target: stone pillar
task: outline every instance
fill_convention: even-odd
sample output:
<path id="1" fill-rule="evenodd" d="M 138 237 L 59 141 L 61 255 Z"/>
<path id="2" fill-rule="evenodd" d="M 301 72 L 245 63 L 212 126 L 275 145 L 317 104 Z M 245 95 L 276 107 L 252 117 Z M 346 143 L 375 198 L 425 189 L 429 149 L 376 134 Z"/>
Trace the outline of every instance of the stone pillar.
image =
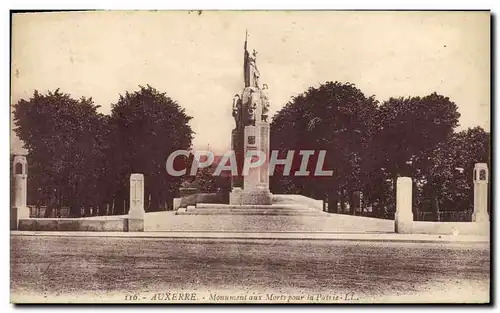
<path id="1" fill-rule="evenodd" d="M 145 213 L 144 206 L 144 175 L 135 173 L 130 175 L 130 207 L 128 215 L 128 231 L 135 232 L 140 231 L 144 231 L 144 217 Z"/>
<path id="2" fill-rule="evenodd" d="M 231 176 L 231 188 L 243 188 L 243 177 L 241 173 L 243 167 L 244 155 L 244 129 L 240 127 L 237 129 L 233 129 L 231 139 L 231 146 L 234 153 L 237 165 L 237 176 Z"/>
<path id="3" fill-rule="evenodd" d="M 270 134 L 270 124 L 266 122 L 262 122 L 258 124 L 260 129 L 259 136 L 259 142 L 260 150 L 264 153 L 265 157 L 265 163 L 260 167 L 259 172 L 260 175 L 259 180 L 259 188 L 266 190 L 269 190 L 269 158 L 270 152 L 269 154 L 270 146 L 269 140 Z"/>
<path id="4" fill-rule="evenodd" d="M 13 205 L 11 209 L 11 219 L 10 226 L 11 230 L 18 230 L 19 220 L 20 219 L 30 218 L 30 211 L 27 205 L 27 161 L 25 156 L 15 156 L 13 163 L 14 191 Z"/>
<path id="5" fill-rule="evenodd" d="M 233 187 L 232 190 L 229 195 L 229 203 L 232 205 L 242 205 L 242 189 L 238 187 Z"/>
<path id="6" fill-rule="evenodd" d="M 244 153 L 245 159 L 247 158 L 251 150 L 258 151 L 260 146 L 259 144 L 260 140 L 260 135 L 256 126 L 245 126 L 244 131 L 245 144 L 244 149 Z M 247 191 L 254 189 L 256 189 L 259 183 L 260 177 L 259 173 L 261 168 L 250 168 L 246 176 L 245 174 L 243 178 L 244 182 L 243 189 Z M 254 159 L 258 158 L 255 155 Z"/>
<path id="7" fill-rule="evenodd" d="M 395 233 L 411 233 L 412 229 L 413 220 L 412 203 L 412 181 L 410 177 L 400 177 L 397 179 L 396 196 L 396 203 L 395 226 Z"/>
<path id="8" fill-rule="evenodd" d="M 487 210 L 488 202 L 488 168 L 486 163 L 476 163 L 474 169 L 473 173 L 474 189 L 474 211 L 472 217 L 472 222 L 489 222 L 489 215 Z"/>
<path id="9" fill-rule="evenodd" d="M 180 207 L 182 200 L 182 198 L 174 198 L 173 201 L 173 211 L 177 211 Z"/>
<path id="10" fill-rule="evenodd" d="M 269 153 L 269 123 L 265 122 L 256 122 L 256 126 L 245 126 L 244 131 L 245 144 L 244 149 L 245 157 L 249 156 L 251 151 L 260 151 L 264 153 L 266 159 L 264 164 L 258 167 L 250 168 L 248 174 L 243 176 L 243 189 L 235 188 L 234 187 L 230 195 L 230 204 L 239 205 L 272 205 L 272 195 L 269 190 L 269 171 L 268 167 Z M 254 163 L 259 156 L 255 156 L 251 163 Z"/>

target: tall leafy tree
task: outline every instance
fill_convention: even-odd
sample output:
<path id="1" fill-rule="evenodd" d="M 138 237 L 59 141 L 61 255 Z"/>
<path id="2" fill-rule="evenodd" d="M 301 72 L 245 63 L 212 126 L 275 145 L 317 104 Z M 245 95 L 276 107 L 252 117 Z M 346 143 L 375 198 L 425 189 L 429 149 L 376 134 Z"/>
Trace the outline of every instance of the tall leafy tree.
<path id="1" fill-rule="evenodd" d="M 63 205 L 70 205 L 72 215 L 79 215 L 81 206 L 96 206 L 100 199 L 102 187 L 99 183 L 104 162 L 105 131 L 106 117 L 97 112 L 98 106 L 94 104 L 91 98 L 74 99 L 68 94 L 55 90 L 44 95 L 36 91 L 29 100 L 22 99 L 16 104 L 14 114 L 15 132 L 23 142 L 29 156 L 29 180 L 31 195 L 30 201 L 46 203 L 51 207 Z"/>
<path id="2" fill-rule="evenodd" d="M 458 120 L 460 116 L 457 105 L 447 97 L 434 93 L 424 97 L 391 98 L 379 107 L 379 128 L 374 139 L 378 148 L 377 155 L 380 167 L 385 169 L 394 180 L 399 176 L 403 175 L 416 177 L 420 173 L 414 169 L 421 169 L 429 166 L 429 157 L 433 150 L 438 144 L 447 140 L 453 133 L 454 128 L 458 126 Z"/>
<path id="3" fill-rule="evenodd" d="M 490 164 L 490 134 L 486 132 L 480 127 L 474 127 L 454 134 L 447 140 L 439 144 L 433 151 L 430 157 L 430 165 L 428 169 L 424 174 L 426 182 L 418 199 L 420 207 L 424 211 L 428 211 L 436 213 L 438 211 L 457 211 L 472 210 L 473 206 L 473 181 L 472 177 L 473 169 L 476 163 L 485 163 Z"/>
<path id="4" fill-rule="evenodd" d="M 372 97 L 367 97 L 351 83 L 328 82 L 316 88 L 312 88 L 294 98 L 274 116 L 271 126 L 271 148 L 280 150 L 280 158 L 284 158 L 288 150 L 316 150 L 315 157 L 311 159 L 309 171 L 313 174 L 319 150 L 326 150 L 325 168 L 334 170 L 334 177 L 282 177 L 279 172 L 272 177 L 272 187 L 279 192 L 281 187 L 293 188 L 287 192 L 296 192 L 315 197 L 323 197 L 328 194 L 332 202 L 337 201 L 337 194 L 352 194 L 352 191 L 362 189 L 367 177 L 361 174 L 369 165 L 367 158 L 368 147 L 376 129 L 376 115 L 377 101 Z M 300 156 L 295 155 L 292 173 L 300 167 Z"/>
<path id="5" fill-rule="evenodd" d="M 421 188 L 427 181 L 425 175 L 432 165 L 431 160 L 436 147 L 449 139 L 458 123 L 459 115 L 456 104 L 447 97 L 435 93 L 422 97 L 409 97 L 391 98 L 383 103 L 378 109 L 378 128 L 373 139 L 373 176 L 378 178 L 379 184 L 375 184 L 372 192 L 386 211 L 395 211 L 395 201 L 394 197 L 396 185 L 397 176 L 411 176 L 415 182 L 415 194 L 419 193 Z M 418 210 L 418 204 L 413 207 Z M 386 183 L 392 181 L 391 185 Z"/>
<path id="6" fill-rule="evenodd" d="M 434 157 L 438 160 L 447 160 L 445 156 L 440 157 L 435 154 L 453 138 L 455 145 L 467 141 L 464 134 L 453 135 L 454 128 L 458 126 L 459 115 L 456 104 L 447 97 L 434 93 L 424 97 L 391 98 L 379 106 L 377 101 L 372 97 L 366 97 L 354 85 L 329 82 L 317 88 L 311 88 L 291 101 L 274 116 L 271 131 L 271 144 L 274 149 L 280 149 L 282 159 L 287 150 L 309 149 L 314 150 L 327 150 L 327 166 L 334 169 L 334 177 L 328 180 L 309 177 L 302 178 L 292 177 L 285 178 L 278 176 L 272 179 L 272 185 L 276 190 L 286 192 L 296 192 L 308 195 L 328 193 L 330 205 L 335 204 L 339 194 L 341 203 L 345 201 L 344 196 L 347 190 L 348 201 L 352 202 L 352 190 L 363 190 L 364 200 L 373 204 L 373 208 L 383 214 L 394 209 L 395 182 L 398 176 L 413 176 L 419 193 L 427 182 L 432 190 L 430 174 L 436 164 L 431 161 Z M 298 163 L 293 167 L 298 170 Z"/>
<path id="7" fill-rule="evenodd" d="M 148 207 L 152 210 L 164 207 L 167 201 L 171 201 L 180 183 L 180 178 L 170 176 L 166 171 L 166 160 L 171 153 L 180 149 L 186 150 L 190 149 L 193 136 L 193 132 L 188 123 L 191 119 L 180 105 L 165 94 L 148 85 L 132 93 L 128 92 L 120 96 L 117 102 L 113 104 L 110 121 L 110 142 L 107 153 L 112 171 L 113 180 L 117 182 L 114 194 L 116 195 L 115 202 L 121 208 L 123 201 L 128 201 L 128 181 L 131 173 L 141 173 L 145 175 L 145 193 L 149 202 Z"/>

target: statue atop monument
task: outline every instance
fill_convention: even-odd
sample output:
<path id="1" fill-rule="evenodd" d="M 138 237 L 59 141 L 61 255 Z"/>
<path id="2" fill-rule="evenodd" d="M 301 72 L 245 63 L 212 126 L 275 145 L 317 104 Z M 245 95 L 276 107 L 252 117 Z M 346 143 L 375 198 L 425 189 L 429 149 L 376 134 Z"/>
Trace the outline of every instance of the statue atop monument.
<path id="1" fill-rule="evenodd" d="M 259 81 L 260 73 L 257 67 L 256 62 L 257 52 L 254 48 L 251 57 L 247 48 L 247 39 L 248 33 L 246 33 L 244 48 L 244 75 L 245 87 L 254 87 L 259 88 Z"/>
<path id="2" fill-rule="evenodd" d="M 251 55 L 248 50 L 247 45 L 248 32 L 247 31 L 244 46 L 244 78 L 245 86 L 241 98 L 237 100 L 242 102 L 237 106 L 233 102 L 233 116 L 237 119 L 236 124 L 241 126 L 254 125 L 261 122 L 268 122 L 269 102 L 267 92 L 267 85 L 263 84 L 262 89 L 259 83 L 260 73 L 256 64 L 257 52 L 254 48 Z"/>

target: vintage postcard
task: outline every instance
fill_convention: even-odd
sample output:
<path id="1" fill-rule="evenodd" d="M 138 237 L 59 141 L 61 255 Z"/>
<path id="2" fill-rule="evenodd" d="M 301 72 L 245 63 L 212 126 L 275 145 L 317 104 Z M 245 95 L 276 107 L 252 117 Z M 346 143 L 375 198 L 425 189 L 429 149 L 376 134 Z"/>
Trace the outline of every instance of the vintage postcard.
<path id="1" fill-rule="evenodd" d="M 204 11 L 93 11 L 15 12 L 11 16 L 11 141 L 10 282 L 12 303 L 282 303 L 289 304 L 310 303 L 490 303 L 491 134 L 490 99 L 490 11 Z"/>

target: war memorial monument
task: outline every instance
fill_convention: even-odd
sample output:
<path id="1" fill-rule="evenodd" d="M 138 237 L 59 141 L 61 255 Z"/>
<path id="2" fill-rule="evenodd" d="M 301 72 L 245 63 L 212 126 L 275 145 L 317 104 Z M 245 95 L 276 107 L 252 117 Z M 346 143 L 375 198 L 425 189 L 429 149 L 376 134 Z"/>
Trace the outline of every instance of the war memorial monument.
<path id="1" fill-rule="evenodd" d="M 230 204 L 255 204 L 268 205 L 272 204 L 272 196 L 269 190 L 269 170 L 268 166 L 270 141 L 270 125 L 268 120 L 269 102 L 267 95 L 267 85 L 260 86 L 259 78 L 260 74 L 257 65 L 257 53 L 254 49 L 251 56 L 247 49 L 247 39 L 245 39 L 244 54 L 244 81 L 245 85 L 241 95 L 235 95 L 233 102 L 233 114 L 236 126 L 232 133 L 231 147 L 235 153 L 239 171 L 237 176 L 232 178 L 232 191 L 230 195 Z M 256 168 L 250 168 L 248 175 L 242 175 L 244 159 L 254 151 L 260 151 L 265 158 L 265 163 Z"/>
<path id="2" fill-rule="evenodd" d="M 11 152 L 10 255 L 10 296 L 13 303 L 284 303 L 491 303 L 490 264 L 490 161 L 486 153 L 472 154 L 470 147 L 489 147 L 481 142 L 469 142 L 445 155 L 451 140 L 435 143 L 443 154 L 431 154 L 424 169 L 439 172 L 434 181 L 410 170 L 408 163 L 424 160 L 411 156 L 400 168 L 385 159 L 397 160 L 413 141 L 420 141 L 418 128 L 404 127 L 416 123 L 425 129 L 454 120 L 456 115 L 426 119 L 429 110 L 419 95 L 381 102 L 403 106 L 402 112 L 382 111 L 382 103 L 353 86 L 364 83 L 390 89 L 407 83 L 406 69 L 385 72 L 385 67 L 410 60 L 423 68 L 429 64 L 444 65 L 441 74 L 465 67 L 463 59 L 449 60 L 463 50 L 472 59 L 468 35 L 482 32 L 462 30 L 473 17 L 489 27 L 490 15 L 477 12 L 447 14 L 426 12 L 366 12 L 178 12 L 57 12 L 15 13 L 12 85 L 21 99 L 11 107 L 23 111 L 16 115 L 17 132 L 30 151 L 22 153 Z M 277 164 L 286 167 L 296 151 L 301 155 L 300 172 L 309 164 L 302 151 L 315 152 L 316 169 L 289 184 L 286 177 L 277 188 L 273 174 Z M 34 93 L 32 99 L 24 95 L 32 88 L 23 77 L 38 74 L 44 78 L 31 78 L 42 86 L 49 71 L 54 90 L 69 79 L 65 71 L 78 78 L 67 95 Z M 198 149 L 214 138 L 212 130 L 202 133 L 220 119 L 218 138 L 230 153 L 217 151 L 220 161 L 202 165 Z M 108 116 L 88 99 L 71 100 L 86 88 L 95 93 L 119 93 L 119 101 L 106 103 L 112 112 Z M 354 138 L 374 139 L 383 112 L 395 131 L 382 137 L 383 149 L 378 150 Z M 23 124 L 21 119 L 49 112 L 56 116 L 53 129 L 41 140 L 35 135 L 50 121 L 39 118 Z M 377 46 L 387 53 L 373 62 L 370 27 L 382 29 L 376 34 L 392 46 Z M 467 210 L 440 212 L 436 187 L 444 186 L 442 202 L 464 204 Z M 111 85 L 84 79 L 94 65 L 114 79 Z M 425 183 L 431 186 L 428 206 L 437 211 L 419 211 L 423 205 L 415 200 Z M 97 25 L 108 19 L 127 32 L 116 45 L 116 34 Z M 458 172 L 454 162 L 461 149 L 469 152 L 466 171 Z M 158 84 L 159 89 L 141 87 L 137 93 L 117 90 L 135 82 Z M 405 41 L 407 34 L 399 32 L 400 25 L 418 33 L 429 41 Z M 455 49 L 441 59 L 432 54 L 434 32 L 438 33 L 439 53 Z M 394 32 L 405 47 L 426 49 L 401 52 L 388 34 Z M 278 159 L 277 146 L 287 136 L 287 158 Z M 424 123 L 404 112 L 416 103 Z M 282 109 L 286 122 L 270 116 L 270 106 Z M 426 79 L 414 75 L 415 83 L 424 85 L 436 73 L 427 68 Z M 443 79 L 441 85 L 470 92 L 475 86 L 453 85 Z M 275 141 L 276 121 L 290 125 Z M 265 83 L 264 76 L 270 81 L 283 83 L 282 99 L 274 100 L 280 86 Z M 228 170 L 224 161 L 230 161 L 231 175 L 216 177 L 220 166 Z M 158 40 L 157 25 L 174 30 Z M 455 110 L 450 99 L 434 97 L 445 103 L 443 111 Z M 406 130 L 400 143 L 394 139 L 400 128 Z M 310 90 L 328 93 L 306 99 Z M 260 53 L 277 50 L 261 63 Z M 201 121 L 199 129 L 190 129 L 190 120 Z M 304 150 L 310 138 L 316 150 Z M 325 150 L 329 152 L 328 168 L 324 168 Z M 89 41 L 78 47 L 82 33 Z M 310 132 L 325 115 L 322 127 Z M 79 124 L 88 112 L 88 126 Z M 485 52 L 474 61 L 490 59 Z M 489 132 L 474 130 L 485 137 L 489 141 Z M 74 70 L 85 60 L 85 70 Z M 223 101 L 206 105 L 205 99 Z M 93 128 L 103 130 L 89 137 Z M 221 50 L 207 56 L 208 49 Z M 370 163 L 376 153 L 378 164 Z M 77 110 L 64 112 L 74 104 Z M 175 159 L 182 166 L 174 169 Z"/>

